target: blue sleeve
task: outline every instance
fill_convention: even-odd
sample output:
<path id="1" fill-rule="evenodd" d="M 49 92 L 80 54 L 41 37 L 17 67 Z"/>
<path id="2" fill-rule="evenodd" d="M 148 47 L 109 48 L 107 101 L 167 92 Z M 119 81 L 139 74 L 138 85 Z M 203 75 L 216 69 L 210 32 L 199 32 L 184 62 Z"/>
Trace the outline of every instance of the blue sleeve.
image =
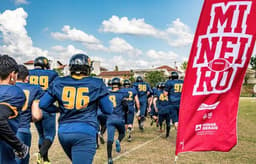
<path id="1" fill-rule="evenodd" d="M 47 91 L 40 100 L 39 107 L 40 108 L 47 112 L 52 113 L 54 113 L 58 111 L 58 108 L 52 104 L 56 101 L 55 100 Z"/>
<path id="2" fill-rule="evenodd" d="M 105 114 L 111 114 L 113 110 L 113 105 L 111 101 L 110 102 L 109 98 L 107 94 L 106 96 L 102 97 L 99 102 L 100 107 L 101 111 Z"/>
<path id="3" fill-rule="evenodd" d="M 165 86 L 164 91 L 169 92 L 170 88 L 170 84 L 169 79 L 165 84 Z"/>
<path id="4" fill-rule="evenodd" d="M 36 93 L 35 100 L 39 100 L 44 94 L 45 93 L 39 85 L 36 87 Z"/>

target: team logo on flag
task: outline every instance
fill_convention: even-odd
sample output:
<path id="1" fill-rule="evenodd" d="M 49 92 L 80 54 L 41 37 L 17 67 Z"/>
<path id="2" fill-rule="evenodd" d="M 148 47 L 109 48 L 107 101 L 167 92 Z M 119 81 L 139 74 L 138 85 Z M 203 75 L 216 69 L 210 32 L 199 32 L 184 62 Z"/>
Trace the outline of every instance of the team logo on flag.
<path id="1" fill-rule="evenodd" d="M 207 31 L 205 35 L 200 35 L 197 44 L 197 49 L 196 56 L 193 62 L 193 67 L 197 69 L 197 79 L 194 85 L 193 95 L 205 95 L 215 93 L 224 93 L 228 91 L 231 87 L 233 83 L 234 78 L 237 73 L 238 68 L 244 67 L 249 46 L 252 41 L 252 35 L 246 34 L 247 26 L 247 17 L 250 12 L 251 8 L 251 2 L 247 1 L 239 2 L 218 3 L 213 5 L 211 11 L 210 23 L 208 26 Z"/>

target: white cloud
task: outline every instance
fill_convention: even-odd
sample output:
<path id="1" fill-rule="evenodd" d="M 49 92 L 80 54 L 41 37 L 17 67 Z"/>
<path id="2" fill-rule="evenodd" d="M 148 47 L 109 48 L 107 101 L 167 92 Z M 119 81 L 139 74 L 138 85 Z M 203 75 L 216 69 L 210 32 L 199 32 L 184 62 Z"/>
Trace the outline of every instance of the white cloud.
<path id="1" fill-rule="evenodd" d="M 80 30 L 75 29 L 77 28 L 72 28 L 71 30 L 70 26 L 66 25 L 62 28 L 62 32 L 64 33 L 56 32 L 51 33 L 52 37 L 58 40 L 64 41 L 62 40 L 70 40 L 85 43 L 91 44 L 100 43 L 100 41 L 92 35 L 90 35 Z"/>
<path id="2" fill-rule="evenodd" d="M 18 5 L 24 4 L 28 4 L 28 1 L 26 0 L 15 0 L 15 4 Z"/>
<path id="3" fill-rule="evenodd" d="M 7 10 L 2 13 L 2 15 L 0 12 L 0 32 L 2 32 L 2 41 L 3 45 L 0 45 L 0 53 L 3 53 L 8 54 L 13 57 L 19 62 L 24 62 L 24 60 L 29 60 L 33 59 L 37 56 L 47 56 L 48 53 L 49 52 L 33 46 L 33 44 L 32 40 L 28 35 L 25 27 L 27 23 L 26 20 L 28 16 L 28 14 L 22 9 L 24 8 L 19 8 L 15 10 Z"/>
<path id="4" fill-rule="evenodd" d="M 55 39 L 62 41 L 67 40 L 69 40 L 82 43 L 87 48 L 93 50 L 100 50 L 104 51 L 106 49 L 100 42 L 97 38 L 92 35 L 90 35 L 86 33 L 81 30 L 79 30 L 75 28 L 71 28 L 70 26 L 66 25 L 62 28 L 62 32 L 55 32 L 51 33 L 51 36 Z"/>
<path id="5" fill-rule="evenodd" d="M 174 21 L 173 21 L 169 28 L 166 30 L 167 34 L 167 38 L 169 45 L 170 45 L 175 47 L 184 46 L 191 44 L 193 40 L 193 34 L 191 32 L 189 27 L 182 22 L 181 22 L 179 18 L 178 18 Z"/>
<path id="6" fill-rule="evenodd" d="M 68 63 L 68 60 L 75 54 L 80 53 L 87 54 L 87 52 L 83 50 L 75 48 L 73 45 L 69 45 L 66 47 L 62 47 L 64 46 L 56 45 L 58 46 L 53 46 L 51 49 L 50 55 L 54 57 L 54 59 L 59 60 L 64 63 Z"/>
<path id="7" fill-rule="evenodd" d="M 138 19 L 134 18 L 130 20 L 126 17 L 119 18 L 118 16 L 113 16 L 108 20 L 104 20 L 100 29 L 100 31 L 105 32 L 109 32 L 121 34 L 141 35 L 149 35 L 154 36 L 158 35 L 159 31 L 152 26 L 144 22 L 144 19 Z"/>
<path id="8" fill-rule="evenodd" d="M 142 54 L 142 51 L 138 49 L 135 48 L 123 39 L 118 37 L 116 37 L 109 41 L 110 46 L 109 47 L 109 51 L 112 52 L 125 54 L 134 55 L 136 56 Z"/>
<path id="9" fill-rule="evenodd" d="M 120 18 L 117 16 L 113 16 L 108 20 L 104 20 L 99 30 L 100 31 L 105 32 L 109 32 L 113 33 L 122 34 L 137 35 L 150 36 L 155 38 L 162 39 L 167 41 L 169 45 L 175 47 L 186 46 L 192 43 L 193 39 L 193 35 L 190 30 L 189 26 L 188 26 L 179 20 L 181 19 L 178 18 L 172 22 L 172 23 L 168 28 L 164 30 L 160 30 L 145 22 L 144 19 L 138 19 L 134 18 L 130 20 L 126 17 L 122 17 Z"/>
<path id="10" fill-rule="evenodd" d="M 172 60 L 177 59 L 178 55 L 175 53 L 171 51 L 167 52 L 161 51 L 157 51 L 152 49 L 146 52 L 147 56 L 153 59 L 162 60 Z"/>

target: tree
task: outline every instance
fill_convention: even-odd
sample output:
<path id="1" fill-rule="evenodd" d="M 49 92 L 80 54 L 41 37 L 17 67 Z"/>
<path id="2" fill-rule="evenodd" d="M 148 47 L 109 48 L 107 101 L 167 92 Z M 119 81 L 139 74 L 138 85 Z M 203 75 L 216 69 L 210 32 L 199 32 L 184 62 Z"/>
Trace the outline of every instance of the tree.
<path id="1" fill-rule="evenodd" d="M 187 69 L 188 61 L 184 61 L 181 65 L 181 69 L 185 71 Z"/>
<path id="2" fill-rule="evenodd" d="M 115 67 L 115 71 L 119 71 L 119 69 L 117 65 Z"/>
<path id="3" fill-rule="evenodd" d="M 256 70 L 256 56 L 252 56 L 250 61 L 250 65 L 251 65 L 253 70 Z"/>
<path id="4" fill-rule="evenodd" d="M 166 79 L 165 75 L 164 77 L 164 72 L 156 71 L 150 71 L 152 72 L 148 72 L 145 77 L 145 80 L 152 86 L 157 86 L 155 85 L 159 82 L 164 82 Z"/>

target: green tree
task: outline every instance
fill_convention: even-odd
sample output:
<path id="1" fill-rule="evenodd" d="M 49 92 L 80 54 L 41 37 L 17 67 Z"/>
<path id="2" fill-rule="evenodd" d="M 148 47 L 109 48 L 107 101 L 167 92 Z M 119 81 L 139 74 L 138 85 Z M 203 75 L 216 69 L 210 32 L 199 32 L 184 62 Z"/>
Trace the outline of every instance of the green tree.
<path id="1" fill-rule="evenodd" d="M 253 70 L 256 70 L 256 56 L 252 56 L 250 61 L 250 65 L 251 65 Z"/>
<path id="2" fill-rule="evenodd" d="M 158 82 L 164 82 L 166 79 L 165 75 L 164 77 L 164 72 L 156 71 L 152 71 L 150 72 L 149 72 L 146 74 L 145 79 L 151 86 L 155 86 Z"/>
<path id="3" fill-rule="evenodd" d="M 188 61 L 184 61 L 181 65 L 181 69 L 185 71 L 187 69 Z"/>

